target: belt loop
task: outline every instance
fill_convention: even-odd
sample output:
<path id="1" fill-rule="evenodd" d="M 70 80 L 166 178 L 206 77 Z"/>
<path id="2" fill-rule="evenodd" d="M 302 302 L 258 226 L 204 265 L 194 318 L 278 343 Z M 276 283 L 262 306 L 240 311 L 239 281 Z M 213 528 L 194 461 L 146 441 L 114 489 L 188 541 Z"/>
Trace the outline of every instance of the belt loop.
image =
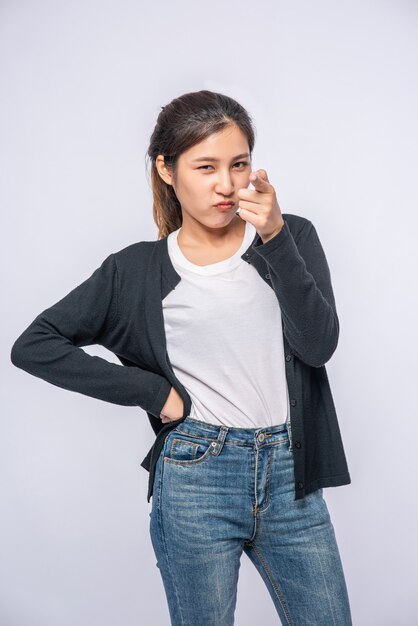
<path id="1" fill-rule="evenodd" d="M 227 433 L 228 435 L 229 428 L 223 425 L 220 428 L 216 442 L 212 442 L 212 448 L 213 446 L 212 454 L 217 456 L 221 453 L 224 443 Z"/>

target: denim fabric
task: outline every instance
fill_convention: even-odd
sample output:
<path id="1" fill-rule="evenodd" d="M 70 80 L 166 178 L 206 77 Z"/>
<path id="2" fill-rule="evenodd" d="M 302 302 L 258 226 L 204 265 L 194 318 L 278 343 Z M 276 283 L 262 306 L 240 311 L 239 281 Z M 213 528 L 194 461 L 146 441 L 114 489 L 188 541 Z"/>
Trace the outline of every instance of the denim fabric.
<path id="1" fill-rule="evenodd" d="M 294 467 L 293 450 L 289 440 L 288 423 L 265 428 L 236 428 L 209 424 L 187 416 L 179 425 L 169 432 L 157 461 L 150 517 L 150 535 L 166 594 L 172 626 L 229 626 L 234 624 L 240 559 L 243 550 L 256 567 L 269 591 L 282 624 L 296 626 L 352 626 L 348 593 L 334 530 L 321 488 L 296 501 L 294 494 Z"/>

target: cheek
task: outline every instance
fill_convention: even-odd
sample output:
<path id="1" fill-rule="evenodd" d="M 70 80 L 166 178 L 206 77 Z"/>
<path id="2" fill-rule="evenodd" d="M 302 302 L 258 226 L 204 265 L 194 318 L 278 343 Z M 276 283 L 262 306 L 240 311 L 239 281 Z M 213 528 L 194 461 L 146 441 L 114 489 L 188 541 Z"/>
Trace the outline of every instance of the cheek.
<path id="1" fill-rule="evenodd" d="M 250 170 L 247 172 L 243 173 L 242 172 L 238 178 L 237 176 L 237 181 L 239 181 L 241 187 L 249 188 L 248 187 L 251 181 L 250 182 L 249 177 L 251 172 Z"/>
<path id="2" fill-rule="evenodd" d="M 202 194 L 205 194 L 206 191 L 212 190 L 213 184 L 213 178 L 211 181 L 209 177 L 201 176 L 190 179 L 188 183 L 183 186 L 183 191 L 186 196 L 195 199 L 195 200 L 200 198 L 203 199 Z"/>
<path id="3" fill-rule="evenodd" d="M 179 201 L 183 208 L 195 214 L 202 212 L 205 212 L 213 197 L 213 190 L 210 184 L 207 180 L 202 180 L 198 181 L 194 180 L 189 180 L 187 184 L 182 184 L 181 189 L 178 190 L 177 195 Z"/>

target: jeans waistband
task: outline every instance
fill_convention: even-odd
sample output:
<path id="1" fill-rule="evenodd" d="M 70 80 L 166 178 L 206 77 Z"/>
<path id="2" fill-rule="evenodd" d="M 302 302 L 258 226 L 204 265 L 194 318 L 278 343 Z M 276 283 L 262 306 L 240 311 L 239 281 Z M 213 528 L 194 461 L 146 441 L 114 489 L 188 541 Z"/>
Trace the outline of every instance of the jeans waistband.
<path id="1" fill-rule="evenodd" d="M 274 443 L 275 439 L 281 440 L 284 434 L 288 435 L 288 423 L 286 422 L 278 425 L 274 425 L 266 427 L 248 428 L 231 427 L 223 425 L 217 425 L 204 422 L 187 416 L 180 424 L 173 429 L 177 432 L 181 432 L 192 436 L 211 437 L 224 440 L 226 439 L 230 442 L 252 445 L 265 441 L 270 443 Z"/>

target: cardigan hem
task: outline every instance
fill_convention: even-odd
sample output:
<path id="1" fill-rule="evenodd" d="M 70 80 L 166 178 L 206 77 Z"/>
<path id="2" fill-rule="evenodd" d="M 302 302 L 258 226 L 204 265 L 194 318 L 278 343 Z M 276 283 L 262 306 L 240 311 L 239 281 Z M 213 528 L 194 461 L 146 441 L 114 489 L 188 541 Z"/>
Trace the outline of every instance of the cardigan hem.
<path id="1" fill-rule="evenodd" d="M 351 484 L 351 477 L 349 472 L 345 472 L 347 473 L 342 474 L 323 477 L 320 477 L 312 481 L 303 489 L 298 489 L 296 495 L 295 499 L 299 499 L 315 491 L 320 488 L 335 487 Z"/>

